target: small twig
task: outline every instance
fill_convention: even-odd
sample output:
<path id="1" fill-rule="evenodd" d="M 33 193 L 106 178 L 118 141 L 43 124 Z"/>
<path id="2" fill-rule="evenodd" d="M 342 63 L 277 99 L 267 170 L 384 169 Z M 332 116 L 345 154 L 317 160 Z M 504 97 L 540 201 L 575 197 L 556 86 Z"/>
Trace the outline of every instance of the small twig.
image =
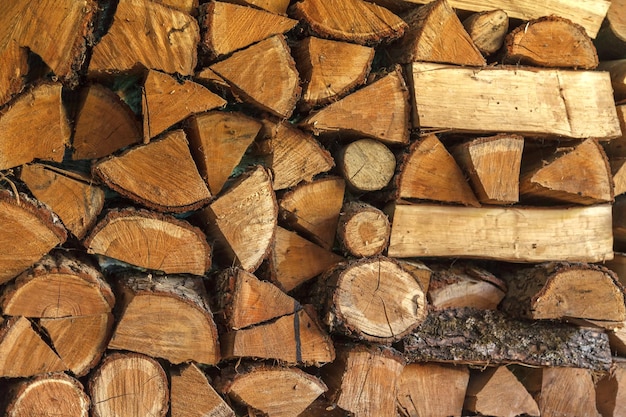
<path id="1" fill-rule="evenodd" d="M 18 205 L 20 204 L 20 199 L 18 191 L 16 186 L 14 182 L 10 179 L 2 172 L 0 172 L 0 181 L 5 181 L 8 183 L 14 194 Z M 13 174 L 12 173 L 12 170 L 8 170 L 9 175 Z"/>

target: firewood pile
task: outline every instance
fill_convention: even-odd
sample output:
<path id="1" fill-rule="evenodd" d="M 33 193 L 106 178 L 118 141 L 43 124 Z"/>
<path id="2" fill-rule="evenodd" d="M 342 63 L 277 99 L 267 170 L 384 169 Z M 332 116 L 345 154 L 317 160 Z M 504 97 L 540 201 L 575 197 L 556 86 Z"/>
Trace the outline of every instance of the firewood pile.
<path id="1" fill-rule="evenodd" d="M 0 412 L 6 416 L 181 417 L 278 416 L 432 417 L 461 416 L 626 416 L 626 255 L 626 0 L 549 1 L 453 0 L 13 0 L 0 3 Z"/>

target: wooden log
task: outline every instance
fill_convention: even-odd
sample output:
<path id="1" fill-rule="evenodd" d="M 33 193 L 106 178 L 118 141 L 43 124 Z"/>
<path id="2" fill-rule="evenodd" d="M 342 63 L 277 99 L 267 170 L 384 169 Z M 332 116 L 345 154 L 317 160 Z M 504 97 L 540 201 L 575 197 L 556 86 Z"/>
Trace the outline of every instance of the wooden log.
<path id="1" fill-rule="evenodd" d="M 470 374 L 467 366 L 430 363 L 412 363 L 405 366 L 398 382 L 398 407 L 400 414 L 404 417 L 439 416 L 462 416 L 462 410 Z"/>
<path id="2" fill-rule="evenodd" d="M 612 212 L 613 214 L 612 225 L 616 251 L 623 252 L 626 248 L 626 196 L 623 195 L 618 198 L 615 201 Z"/>
<path id="3" fill-rule="evenodd" d="M 579 71 L 547 69 L 526 69 L 506 67 L 492 67 L 481 69 L 456 67 L 430 63 L 411 63 L 408 70 L 412 102 L 417 114 L 413 117 L 413 127 L 443 129 L 461 132 L 498 133 L 503 131 L 532 136 L 578 138 L 583 139 L 591 137 L 601 140 L 610 140 L 621 135 L 612 95 L 609 74 L 596 71 Z"/>
<path id="4" fill-rule="evenodd" d="M 199 0 L 152 0 L 158 3 L 163 4 L 176 9 L 184 12 L 191 15 L 196 15 L 198 6 Z"/>
<path id="5" fill-rule="evenodd" d="M 210 384 L 204 372 L 194 363 L 190 363 L 170 370 L 171 390 L 171 401 L 170 405 L 172 417 L 200 417 L 204 416 L 221 417 L 236 417 L 235 413 L 229 405 L 224 401 Z"/>
<path id="6" fill-rule="evenodd" d="M 614 360 L 613 371 L 602 376 L 596 385 L 596 403 L 597 409 L 603 417 L 616 417 L 626 412 L 626 396 L 624 392 L 625 364 L 623 360 Z"/>
<path id="7" fill-rule="evenodd" d="M 623 16 L 626 10 L 626 2 L 623 0 L 612 0 L 606 16 L 606 22 L 599 31 L 595 44 L 599 54 L 602 60 L 608 60 L 626 58 L 626 21 Z"/>
<path id="8" fill-rule="evenodd" d="M 192 157 L 185 134 L 182 130 L 176 130 L 165 134 L 161 139 L 129 149 L 119 156 L 112 156 L 99 161 L 93 166 L 93 171 L 107 186 L 138 203 L 155 210 L 167 212 L 183 212 L 200 208 L 212 198 L 206 184 L 200 175 Z"/>
<path id="9" fill-rule="evenodd" d="M 200 38 L 198 23 L 193 17 L 186 13 L 149 0 L 121 0 L 117 6 L 112 24 L 108 31 L 94 47 L 88 70 L 90 75 L 95 76 L 104 73 L 124 72 L 138 69 L 138 65 L 168 73 L 178 73 L 182 75 L 192 75 L 197 62 L 196 51 Z"/>
<path id="10" fill-rule="evenodd" d="M 111 417 L 119 415 L 124 415 L 142 417 L 166 417 L 169 403 L 169 390 L 167 377 L 161 365 L 155 360 L 147 356 L 134 353 L 113 353 L 106 356 L 96 371 L 90 377 L 88 385 L 88 391 L 92 401 L 92 416 L 97 417 Z"/>
<path id="11" fill-rule="evenodd" d="M 288 0 L 233 0 L 233 3 L 255 7 L 261 9 L 266 10 L 273 13 L 282 15 L 286 15 L 290 1 Z"/>
<path id="12" fill-rule="evenodd" d="M 379 191 L 386 187 L 394 175 L 396 167 L 396 159 L 393 153 L 386 145 L 379 141 L 372 139 L 361 139 L 350 143 L 342 148 L 338 153 L 337 160 L 338 167 L 350 189 L 357 192 Z"/>
<path id="13" fill-rule="evenodd" d="M 26 84 L 26 77 L 29 70 L 28 58 L 28 54 L 26 49 L 19 46 L 18 42 L 10 41 L 0 45 L 0 61 L 6 66 L 6 70 L 0 71 L 0 106 L 2 106 L 11 100 L 13 96 L 20 93 L 24 88 Z"/>
<path id="14" fill-rule="evenodd" d="M 626 104 L 616 106 L 616 109 L 622 132 L 621 136 L 611 141 L 602 143 L 605 152 L 609 160 L 613 181 L 613 188 L 614 196 L 618 196 L 626 192 Z"/>
<path id="15" fill-rule="evenodd" d="M 471 14 L 463 21 L 463 25 L 476 47 L 484 56 L 488 56 L 494 54 L 502 47 L 504 40 L 509 28 L 509 18 L 506 12 L 500 9 L 495 9 Z"/>
<path id="16" fill-rule="evenodd" d="M 198 275 L 202 275 L 210 269 L 212 264 L 211 249 L 203 232 L 185 221 L 170 216 L 143 210 L 128 209 L 109 211 L 83 242 L 88 253 L 98 254 L 144 268 L 162 271 L 166 273 L 186 273 Z"/>
<path id="17" fill-rule="evenodd" d="M 200 277 L 178 276 L 174 275 L 162 276 L 140 273 L 129 273 L 118 277 L 116 283 L 121 294 L 120 306 L 121 316 L 108 346 L 109 349 L 127 350 L 165 359 L 174 364 L 193 361 L 204 364 L 212 365 L 218 363 L 220 359 L 217 331 L 208 302 L 208 297 Z"/>
<path id="18" fill-rule="evenodd" d="M 340 216 L 337 231 L 338 240 L 343 251 L 348 253 L 356 257 L 371 257 L 379 255 L 386 249 L 388 243 L 391 230 L 390 223 L 387 215 L 377 208 L 369 204 L 358 201 L 345 203 Z"/>
<path id="19" fill-rule="evenodd" d="M 508 207 L 450 207 L 425 204 L 408 205 L 394 204 L 386 210 L 392 220 L 392 225 L 388 255 L 392 257 L 465 257 L 501 260 L 513 262 L 537 262 L 558 260 L 576 262 L 593 262 L 610 260 L 613 255 L 612 209 L 610 205 L 601 205 L 559 208 L 551 207 L 530 207 L 526 208 Z"/>
<path id="20" fill-rule="evenodd" d="M 420 61 L 445 63 L 468 66 L 484 66 L 486 61 L 463 26 L 457 15 L 450 5 L 447 0 L 436 0 L 422 7 L 414 9 L 403 16 L 403 20 L 410 26 L 396 47 L 395 57 L 398 62 L 405 63 Z"/>
<path id="21" fill-rule="evenodd" d="M 615 101 L 620 102 L 626 99 L 626 59 L 619 59 L 621 60 L 604 61 L 598 65 L 598 70 L 608 72 L 610 75 L 611 83 L 614 93 Z"/>
<path id="22" fill-rule="evenodd" d="M 424 321 L 411 333 L 403 338 L 403 352 L 409 362 L 426 361 L 464 363 L 476 365 L 493 365 L 513 363 L 519 363 L 531 366 L 552 367 L 570 367 L 604 371 L 611 367 L 611 355 L 607 336 L 604 331 L 592 328 L 582 328 L 568 324 L 553 323 L 513 319 L 496 310 L 480 310 L 469 308 L 461 309 L 450 309 L 430 312 Z"/>
<path id="23" fill-rule="evenodd" d="M 427 292 L 429 288 L 432 275 L 432 270 L 420 261 L 414 259 L 410 260 L 402 259 L 395 259 L 399 264 L 415 278 L 415 280 L 419 282 L 425 292 Z"/>

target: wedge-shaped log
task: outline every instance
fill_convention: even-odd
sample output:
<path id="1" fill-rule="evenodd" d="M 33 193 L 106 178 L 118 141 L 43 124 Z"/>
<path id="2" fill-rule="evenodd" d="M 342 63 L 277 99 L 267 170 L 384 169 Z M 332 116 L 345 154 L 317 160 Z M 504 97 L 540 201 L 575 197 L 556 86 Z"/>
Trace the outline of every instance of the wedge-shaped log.
<path id="1" fill-rule="evenodd" d="M 611 373 L 605 375 L 596 383 L 596 405 L 599 412 L 606 417 L 618 417 L 626 412 L 626 393 L 624 389 L 626 382 L 626 367 L 624 361 L 615 359 L 614 364 L 614 368 Z"/>
<path id="2" fill-rule="evenodd" d="M 93 166 L 93 172 L 100 177 L 107 186 L 125 196 L 139 203 L 155 210 L 167 212 L 182 212 L 197 209 L 207 203 L 212 198 L 206 184 L 200 175 L 192 157 L 185 134 L 182 130 L 176 130 L 165 134 L 161 139 L 129 149 L 119 156 L 113 156 L 100 161 Z"/>
<path id="3" fill-rule="evenodd" d="M 391 229 L 389 220 L 386 214 L 374 206 L 358 201 L 353 201 L 345 204 L 342 210 L 337 230 L 337 237 L 342 249 L 354 256 L 359 257 L 370 257 L 379 255 L 386 249 L 389 239 Z"/>
<path id="4" fill-rule="evenodd" d="M 186 13 L 149 0 L 121 0 L 117 6 L 110 29 L 94 47 L 89 66 L 89 73 L 96 75 L 100 73 L 129 71 L 137 68 L 138 64 L 150 69 L 155 69 L 170 73 L 178 73 L 182 75 L 192 75 L 197 62 L 196 55 L 197 46 L 200 40 L 199 28 L 196 19 Z"/>
<path id="5" fill-rule="evenodd" d="M 7 68 L 11 68 L 11 71 L 0 71 L 0 105 L 4 105 L 15 95 L 22 91 L 26 83 L 26 76 L 29 70 L 28 59 L 28 53 L 26 49 L 21 47 L 15 42 L 7 42 L 0 46 L 0 60 Z"/>
<path id="6" fill-rule="evenodd" d="M 158 270 L 168 273 L 186 273 L 198 275 L 202 275 L 211 268 L 211 249 L 203 232 L 185 221 L 169 216 L 143 210 L 127 209 L 109 211 L 105 217 L 99 222 L 84 242 L 87 252 L 102 255 L 144 268 Z"/>
<path id="7" fill-rule="evenodd" d="M 208 303 L 208 297 L 200 277 L 178 276 L 174 275 L 160 276 L 138 273 L 129 273 L 117 277 L 116 283 L 121 293 L 121 316 L 107 348 L 132 351 L 166 359 L 171 363 L 177 364 L 191 361 L 212 365 L 220 361 L 220 357 L 217 330 Z"/>
<path id="8" fill-rule="evenodd" d="M 509 28 L 509 18 L 506 12 L 500 9 L 489 10 L 472 14 L 463 21 L 463 25 L 472 40 L 478 49 L 484 56 L 488 56 L 494 54 L 502 47 Z"/>
<path id="9" fill-rule="evenodd" d="M 602 140 L 609 140 L 621 136 L 613 98 L 609 74 L 603 72 L 542 69 L 526 69 L 507 67 L 477 69 L 456 67 L 430 63 L 411 63 L 408 69 L 414 107 L 417 111 L 413 121 L 414 127 L 444 129 L 462 132 L 499 133 L 503 131 L 534 136 L 557 136 L 582 139 L 592 137 Z"/>
<path id="10" fill-rule="evenodd" d="M 615 248 L 617 251 L 624 252 L 626 251 L 626 196 L 623 195 L 615 200 L 613 207 L 613 233 L 615 244 Z"/>
<path id="11" fill-rule="evenodd" d="M 171 417 L 178 417 L 205 416 L 220 417 L 236 417 L 235 413 L 229 405 L 224 401 L 210 384 L 204 372 L 194 363 L 185 364 L 177 368 L 170 370 L 171 392 Z"/>
<path id="12" fill-rule="evenodd" d="M 408 205 L 395 204 L 388 207 L 392 225 L 388 255 L 394 257 L 463 257 L 493 259 L 514 262 L 536 262 L 558 260 L 580 262 L 595 262 L 613 259 L 612 209 L 610 205 L 602 205 L 560 208 L 554 207 L 530 207 L 526 208 L 508 207 L 485 207 L 481 208 L 440 206 L 424 204 Z"/>
<path id="13" fill-rule="evenodd" d="M 359 139 L 347 145 L 340 150 L 337 156 L 337 164 L 349 188 L 357 192 L 378 191 L 386 187 L 394 175 L 396 167 L 396 159 L 393 153 L 389 150 L 385 144 L 373 139 Z"/>

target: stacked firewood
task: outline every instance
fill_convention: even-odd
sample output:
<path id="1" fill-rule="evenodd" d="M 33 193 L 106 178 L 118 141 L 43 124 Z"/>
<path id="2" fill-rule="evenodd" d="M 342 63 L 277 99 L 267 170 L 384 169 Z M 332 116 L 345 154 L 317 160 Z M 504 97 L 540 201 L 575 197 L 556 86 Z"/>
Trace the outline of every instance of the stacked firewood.
<path id="1" fill-rule="evenodd" d="M 626 0 L 550 1 L 540 5 L 533 1 L 291 0 L 13 0 L 0 3 L 0 308 L 0 412 L 7 416 L 370 416 L 620 416 L 626 406 L 626 306 L 620 277 L 626 279 L 626 178 Z"/>

